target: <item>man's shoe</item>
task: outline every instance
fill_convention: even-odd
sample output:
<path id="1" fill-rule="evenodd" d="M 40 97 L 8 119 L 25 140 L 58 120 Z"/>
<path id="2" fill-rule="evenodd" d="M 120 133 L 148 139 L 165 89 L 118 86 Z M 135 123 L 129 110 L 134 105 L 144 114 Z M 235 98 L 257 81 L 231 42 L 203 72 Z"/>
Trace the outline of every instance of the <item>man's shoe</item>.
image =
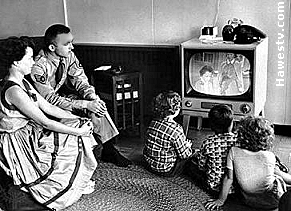
<path id="1" fill-rule="evenodd" d="M 119 153 L 119 151 L 112 145 L 113 146 L 109 148 L 105 147 L 103 148 L 101 156 L 101 160 L 105 162 L 109 162 L 114 164 L 120 167 L 126 167 L 131 164 L 132 164 L 132 162 Z"/>
<path id="2" fill-rule="evenodd" d="M 101 159 L 102 161 L 112 163 L 116 165 L 117 166 L 122 167 L 126 167 L 131 164 L 132 164 L 132 162 L 120 154 L 121 153 L 115 152 L 110 154 L 104 153 L 102 151 Z"/>
<path id="3" fill-rule="evenodd" d="M 93 155 L 94 153 L 95 158 L 97 161 L 101 159 L 101 155 L 102 155 L 103 148 L 102 144 L 98 144 L 93 150 Z"/>

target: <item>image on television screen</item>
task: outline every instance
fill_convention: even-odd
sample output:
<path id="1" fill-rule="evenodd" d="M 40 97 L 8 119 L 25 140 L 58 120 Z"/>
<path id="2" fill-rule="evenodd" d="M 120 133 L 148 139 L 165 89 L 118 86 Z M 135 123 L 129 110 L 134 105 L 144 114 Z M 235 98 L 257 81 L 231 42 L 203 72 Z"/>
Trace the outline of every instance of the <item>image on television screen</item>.
<path id="1" fill-rule="evenodd" d="M 250 73 L 250 63 L 248 59 L 243 55 L 234 53 L 226 52 L 200 52 L 192 55 L 189 62 L 189 80 L 193 90 L 200 93 L 218 96 L 236 96 L 244 94 L 249 88 L 251 84 Z"/>

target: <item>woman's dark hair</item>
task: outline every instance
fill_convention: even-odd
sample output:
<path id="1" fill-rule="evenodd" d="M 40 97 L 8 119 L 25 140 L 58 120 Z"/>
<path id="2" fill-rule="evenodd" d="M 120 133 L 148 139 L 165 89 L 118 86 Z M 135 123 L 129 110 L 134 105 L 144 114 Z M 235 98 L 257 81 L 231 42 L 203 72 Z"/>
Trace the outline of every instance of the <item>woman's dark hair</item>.
<path id="1" fill-rule="evenodd" d="M 14 61 L 19 61 L 23 58 L 26 53 L 27 46 L 28 47 L 32 47 L 30 48 L 34 49 L 34 44 L 32 40 L 28 37 L 27 36 L 24 36 L 20 37 L 10 37 L 1 41 L 0 46 L 0 54 L 1 72 L 1 76 L 2 76 L 6 75 L 9 69 L 12 65 Z"/>
<path id="2" fill-rule="evenodd" d="M 48 46 L 49 48 L 50 44 L 53 44 L 53 41 L 56 39 L 57 35 L 62 34 L 68 34 L 70 32 L 70 28 L 62 24 L 54 24 L 47 28 L 45 32 L 44 38 L 46 50 L 48 50 Z"/>
<path id="3" fill-rule="evenodd" d="M 233 113 L 230 107 L 224 104 L 220 104 L 213 106 L 210 110 L 208 115 L 211 129 L 217 133 L 224 133 L 229 132 L 228 130 L 232 123 L 233 119 Z"/>
<path id="4" fill-rule="evenodd" d="M 166 91 L 159 94 L 155 97 L 154 98 L 152 102 L 152 110 L 154 118 L 162 119 L 170 115 L 176 114 L 174 113 L 181 108 L 181 98 L 179 94 L 173 91 Z"/>
<path id="5" fill-rule="evenodd" d="M 202 76 L 207 72 L 214 73 L 214 71 L 212 67 L 208 65 L 206 65 L 202 67 L 199 72 L 200 76 Z"/>
<path id="6" fill-rule="evenodd" d="M 240 145 L 240 147 L 251 151 L 256 152 L 262 150 L 267 150 L 271 149 L 273 141 L 275 137 L 273 124 L 266 119 L 262 117 L 259 117 L 249 116 L 244 118 L 239 122 L 238 127 L 238 141 Z"/>

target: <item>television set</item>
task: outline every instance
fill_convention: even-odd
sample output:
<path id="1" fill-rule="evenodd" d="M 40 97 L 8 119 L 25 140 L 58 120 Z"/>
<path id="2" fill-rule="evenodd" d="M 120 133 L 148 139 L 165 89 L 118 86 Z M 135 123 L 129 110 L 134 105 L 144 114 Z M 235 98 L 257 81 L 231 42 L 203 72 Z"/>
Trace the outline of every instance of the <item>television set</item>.
<path id="1" fill-rule="evenodd" d="M 268 37 L 258 42 L 247 44 L 236 44 L 222 41 L 210 42 L 203 42 L 198 39 L 192 39 L 181 44 L 182 92 L 182 107 L 183 123 L 184 129 L 188 130 L 190 116 L 199 116 L 197 128 L 201 127 L 201 118 L 208 116 L 208 112 L 214 105 L 221 104 L 227 104 L 232 108 L 235 120 L 247 115 L 263 115 L 264 107 L 266 101 L 267 75 Z"/>

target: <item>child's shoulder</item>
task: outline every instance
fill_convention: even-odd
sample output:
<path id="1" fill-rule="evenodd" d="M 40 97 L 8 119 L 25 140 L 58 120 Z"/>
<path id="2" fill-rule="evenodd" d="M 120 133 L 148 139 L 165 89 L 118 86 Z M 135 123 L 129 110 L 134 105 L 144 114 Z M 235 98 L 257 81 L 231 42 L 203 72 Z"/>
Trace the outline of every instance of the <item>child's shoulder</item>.
<path id="1" fill-rule="evenodd" d="M 173 120 L 170 120 L 166 118 L 164 119 L 155 119 L 151 120 L 150 125 L 149 123 L 149 127 L 154 128 L 164 128 L 162 127 L 168 128 L 172 128 L 176 130 L 182 129 L 182 126 L 180 124 Z"/>
<path id="2" fill-rule="evenodd" d="M 173 119 L 169 118 L 165 117 L 167 118 L 165 118 L 162 120 L 161 121 L 165 124 L 171 125 L 173 127 L 181 127 L 181 125 Z"/>
<path id="3" fill-rule="evenodd" d="M 227 133 L 223 134 L 217 134 L 208 136 L 203 142 L 204 147 L 224 146 L 225 145 L 230 146 L 234 145 L 237 141 L 236 135 L 233 133 Z"/>
<path id="4" fill-rule="evenodd" d="M 223 137 L 233 137 L 237 136 L 237 133 L 231 132 L 228 132 L 224 133 L 218 134 L 218 136 Z"/>
<path id="5" fill-rule="evenodd" d="M 222 140 L 235 139 L 237 138 L 237 134 L 236 133 L 228 132 L 229 133 L 224 133 L 211 135 L 206 138 L 209 140 Z"/>
<path id="6" fill-rule="evenodd" d="M 232 146 L 230 149 L 230 151 L 234 152 L 241 151 L 245 150 L 237 146 Z"/>
<path id="7" fill-rule="evenodd" d="M 265 157 L 274 158 L 275 158 L 275 154 L 271 151 L 267 150 L 262 150 L 258 152 L 260 152 L 260 154 L 261 154 L 265 156 Z"/>
<path id="8" fill-rule="evenodd" d="M 275 155 L 272 151 L 264 150 L 256 151 L 256 152 L 248 150 L 248 149 L 241 148 L 240 146 L 234 146 L 230 149 L 235 153 L 239 153 L 243 152 L 245 154 L 254 155 L 258 156 L 262 158 L 265 157 L 269 159 L 275 159 Z"/>

